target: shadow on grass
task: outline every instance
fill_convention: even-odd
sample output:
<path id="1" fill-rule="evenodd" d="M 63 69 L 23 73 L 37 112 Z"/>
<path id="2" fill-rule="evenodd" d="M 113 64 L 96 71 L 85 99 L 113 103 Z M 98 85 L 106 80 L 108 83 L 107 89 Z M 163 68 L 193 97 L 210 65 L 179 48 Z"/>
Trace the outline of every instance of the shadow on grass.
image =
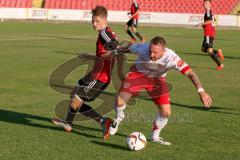
<path id="1" fill-rule="evenodd" d="M 177 51 L 176 53 L 189 55 L 200 56 L 210 56 L 206 53 L 199 53 L 187 52 Z M 226 56 L 223 57 L 226 59 L 233 59 L 240 60 L 240 57 Z"/>
<path id="2" fill-rule="evenodd" d="M 79 53 L 73 52 L 59 51 L 55 51 L 53 52 L 58 53 L 70 55 L 79 55 Z"/>
<path id="3" fill-rule="evenodd" d="M 22 125 L 34 127 L 39 128 L 49 129 L 57 131 L 63 131 L 63 129 L 61 127 L 57 126 L 51 126 L 52 123 L 50 118 L 34 115 L 23 113 L 16 112 L 14 111 L 4 110 L 0 109 L 0 121 L 10 123 Z M 82 129 L 96 131 L 101 132 L 101 130 L 99 129 L 77 125 L 72 125 L 75 127 L 81 129 L 80 131 L 74 130 L 71 132 L 79 135 L 90 138 L 95 138 L 102 139 L 102 136 L 96 136 L 89 134 L 81 132 Z M 47 125 L 38 124 L 34 122 L 31 121 L 33 120 L 38 120 L 46 122 L 50 123 Z M 100 135 L 103 133 L 99 133 Z"/>
<path id="4" fill-rule="evenodd" d="M 128 151 L 128 148 L 127 147 L 116 144 L 105 142 L 91 141 L 90 142 L 101 146 L 108 147 L 112 149 L 116 149 L 121 150 Z"/>
<path id="5" fill-rule="evenodd" d="M 182 107 L 192 109 L 205 111 L 212 112 L 220 113 L 225 114 L 236 115 L 240 115 L 240 113 L 225 112 L 228 111 L 234 111 L 234 109 L 227 108 L 221 107 L 212 106 L 211 108 L 206 108 L 202 106 L 195 106 L 183 104 L 175 103 L 176 102 L 171 102 L 172 105 L 176 105 L 178 107 Z M 221 110 L 225 110 L 226 111 L 221 111 Z"/>
<path id="6" fill-rule="evenodd" d="M 102 135 L 102 130 L 100 129 L 90 127 L 82 126 L 74 124 L 71 126 L 74 126 L 72 127 L 80 130 L 82 130 L 91 131 L 89 130 L 94 131 L 101 132 Z M 129 135 L 119 133 L 115 134 L 122 137 L 126 137 Z"/>
<path id="7" fill-rule="evenodd" d="M 178 103 L 174 102 L 171 102 L 172 105 L 175 105 L 179 107 L 189 108 L 190 109 L 206 111 L 220 113 L 225 114 L 240 115 L 240 113 L 225 112 L 227 111 L 231 111 L 231 110 L 233 111 L 234 109 L 227 108 L 221 107 L 212 106 L 211 108 L 206 108 L 202 106 L 198 106 L 183 104 Z M 103 91 L 102 94 L 105 95 L 110 95 L 114 97 L 116 94 L 116 93 L 105 91 Z M 152 99 L 141 96 L 140 96 L 136 97 L 136 98 L 148 101 L 152 101 Z M 129 105 L 134 106 L 136 103 L 137 99 L 130 99 L 132 100 L 128 102 Z M 64 88 L 65 87 L 60 85 L 56 87 Z M 111 111 L 111 108 L 109 108 L 109 111 Z M 113 107 L 111 106 L 105 106 L 108 107 Z M 221 110 L 225 110 L 226 111 L 221 111 Z M 69 89 L 70 92 L 70 88 L 66 88 Z M 113 108 L 112 109 L 113 111 Z"/>

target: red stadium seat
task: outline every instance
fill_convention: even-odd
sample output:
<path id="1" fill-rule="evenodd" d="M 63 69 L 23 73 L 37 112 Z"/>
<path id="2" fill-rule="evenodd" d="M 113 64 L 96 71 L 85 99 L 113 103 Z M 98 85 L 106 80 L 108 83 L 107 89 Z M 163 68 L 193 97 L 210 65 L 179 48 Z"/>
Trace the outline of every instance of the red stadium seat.
<path id="1" fill-rule="evenodd" d="M 10 6 L 9 7 L 15 8 L 17 3 L 17 0 L 11 0 Z"/>
<path id="2" fill-rule="evenodd" d="M 11 1 L 12 0 L 5 0 L 4 7 L 10 7 Z"/>
<path id="3" fill-rule="evenodd" d="M 18 0 L 16 4 L 16 8 L 21 8 L 21 6 L 22 0 Z"/>
<path id="4" fill-rule="evenodd" d="M 141 11 L 161 12 L 182 13 L 204 13 L 203 6 L 203 0 L 138 0 L 140 7 Z M 97 5 L 101 5 L 105 6 L 109 10 L 117 10 L 130 11 L 131 0 L 45 0 L 45 4 L 44 8 L 61 9 L 78 9 L 89 10 L 93 8 Z M 215 14 L 230 14 L 233 10 L 240 2 L 239 0 L 214 0 L 212 3 L 213 10 Z M 32 0 L 4 0 L 4 7 L 28 8 L 32 7 Z"/>
<path id="5" fill-rule="evenodd" d="M 60 7 L 61 9 L 65 9 L 66 7 L 66 0 L 62 0 L 61 3 Z"/>
<path id="6" fill-rule="evenodd" d="M 44 8 L 50 8 L 50 0 L 45 0 L 45 4 Z"/>
<path id="7" fill-rule="evenodd" d="M 71 9 L 77 9 L 77 0 L 72 0 Z"/>
<path id="8" fill-rule="evenodd" d="M 71 4 L 72 6 L 71 2 L 72 4 L 72 0 L 66 0 L 66 8 L 64 9 L 71 9 Z"/>
<path id="9" fill-rule="evenodd" d="M 79 9 L 83 9 L 82 4 L 83 6 L 83 4 L 82 0 L 78 0 L 77 3 L 77 4 L 76 8 Z"/>
<path id="10" fill-rule="evenodd" d="M 27 4 L 29 4 L 27 2 L 29 1 L 27 0 L 22 0 L 21 7 L 19 8 L 27 8 Z"/>
<path id="11" fill-rule="evenodd" d="M 50 4 L 50 8 L 54 9 L 56 5 L 56 0 L 51 0 Z"/>
<path id="12" fill-rule="evenodd" d="M 61 1 L 63 0 L 56 0 L 55 6 L 54 7 L 55 9 L 59 9 L 61 6 Z"/>
<path id="13" fill-rule="evenodd" d="M 27 3 L 26 9 L 27 8 L 32 8 L 32 0 L 28 0 Z"/>

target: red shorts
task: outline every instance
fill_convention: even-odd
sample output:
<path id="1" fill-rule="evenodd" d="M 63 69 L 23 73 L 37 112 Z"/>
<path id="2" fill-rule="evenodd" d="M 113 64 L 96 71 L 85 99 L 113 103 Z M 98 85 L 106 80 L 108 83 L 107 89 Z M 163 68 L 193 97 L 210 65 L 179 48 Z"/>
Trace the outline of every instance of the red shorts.
<path id="1" fill-rule="evenodd" d="M 137 71 L 132 71 L 127 74 L 127 75 L 121 86 L 119 91 L 122 92 L 126 92 L 131 94 L 134 96 L 138 95 L 138 94 L 141 90 L 145 89 L 151 98 L 155 103 L 157 105 L 170 104 L 170 99 L 168 87 L 166 81 L 167 80 L 163 77 L 158 78 L 154 77 L 149 77 L 146 75 Z"/>

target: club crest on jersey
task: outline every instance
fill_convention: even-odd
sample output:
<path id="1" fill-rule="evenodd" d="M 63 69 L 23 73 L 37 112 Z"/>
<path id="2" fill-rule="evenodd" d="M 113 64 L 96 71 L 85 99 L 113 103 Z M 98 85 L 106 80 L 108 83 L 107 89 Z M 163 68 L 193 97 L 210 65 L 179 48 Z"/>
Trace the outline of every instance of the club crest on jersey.
<path id="1" fill-rule="evenodd" d="M 177 67 L 182 67 L 184 65 L 184 61 L 183 60 L 179 60 L 177 63 Z"/>
<path id="2" fill-rule="evenodd" d="M 131 84 L 127 82 L 123 84 L 123 88 L 129 88 Z"/>

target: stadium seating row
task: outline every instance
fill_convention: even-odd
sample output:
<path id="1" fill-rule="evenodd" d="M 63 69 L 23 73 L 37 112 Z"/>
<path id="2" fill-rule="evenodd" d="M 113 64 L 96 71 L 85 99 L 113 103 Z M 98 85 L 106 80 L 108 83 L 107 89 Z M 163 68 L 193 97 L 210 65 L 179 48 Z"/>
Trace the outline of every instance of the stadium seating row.
<path id="1" fill-rule="evenodd" d="M 1 7 L 14 8 L 31 8 L 32 6 L 32 0 L 0 0 L 1 4 L 0 3 Z"/>
<path id="2" fill-rule="evenodd" d="M 203 13 L 202 0 L 139 0 L 141 11 L 160 12 L 181 13 Z M 45 7 L 45 8 L 72 9 L 90 9 L 97 5 L 103 5 L 107 7 L 107 9 L 112 10 L 125 10 L 123 11 L 129 10 L 131 0 L 46 0 Z M 213 0 L 213 6 L 215 15 L 216 14 L 231 14 L 231 13 L 237 4 L 240 3 L 240 0 Z"/>
<path id="3" fill-rule="evenodd" d="M 141 11 L 158 12 L 181 13 L 203 13 L 202 0 L 138 0 L 140 7 Z M 119 10 L 128 11 L 130 7 L 131 0 L 43 0 L 44 8 L 51 9 L 79 9 L 88 10 L 93 8 L 97 5 L 104 5 L 109 10 Z M 215 14 L 231 14 L 237 4 L 240 4 L 240 0 L 213 0 L 213 6 Z M 2 7 L 19 8 L 28 8 L 32 7 L 32 0 L 0 0 Z"/>

